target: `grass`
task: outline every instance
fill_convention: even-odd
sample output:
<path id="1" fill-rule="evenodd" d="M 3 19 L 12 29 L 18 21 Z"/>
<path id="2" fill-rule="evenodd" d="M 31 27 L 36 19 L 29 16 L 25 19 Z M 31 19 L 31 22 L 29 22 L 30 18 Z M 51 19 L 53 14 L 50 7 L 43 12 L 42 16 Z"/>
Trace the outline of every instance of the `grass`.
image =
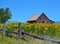
<path id="1" fill-rule="evenodd" d="M 18 39 L 11 37 L 13 38 L 7 37 L 6 36 L 3 40 L 2 38 L 2 34 L 0 34 L 0 44 L 56 44 L 49 41 L 46 41 L 33 38 L 25 35 L 24 38 L 27 40 L 25 41 L 20 39 L 20 42 Z"/>
<path id="2" fill-rule="evenodd" d="M 3 40 L 0 40 L 0 44 L 54 44 L 54 43 L 46 41 L 35 39 L 32 38 L 32 40 L 25 41 L 21 40 L 20 41 L 14 38 L 6 37 L 5 36 L 5 40 L 1 39 Z"/>
<path id="3" fill-rule="evenodd" d="M 34 38 L 30 37 L 26 35 L 22 36 L 27 40 L 25 41 L 20 39 L 20 42 L 18 39 L 11 37 L 13 38 L 7 37 L 6 36 L 3 40 L 2 38 L 2 34 L 0 32 L 0 44 L 55 44 L 55 43 L 48 41 L 41 40 Z"/>

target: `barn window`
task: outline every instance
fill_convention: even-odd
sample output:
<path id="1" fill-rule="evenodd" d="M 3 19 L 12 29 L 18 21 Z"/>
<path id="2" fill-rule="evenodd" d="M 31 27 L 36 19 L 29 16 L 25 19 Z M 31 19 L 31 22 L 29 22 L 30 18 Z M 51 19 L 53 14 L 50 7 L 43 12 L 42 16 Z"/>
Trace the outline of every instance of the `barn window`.
<path id="1" fill-rule="evenodd" d="M 45 23 L 43 20 L 42 23 Z"/>

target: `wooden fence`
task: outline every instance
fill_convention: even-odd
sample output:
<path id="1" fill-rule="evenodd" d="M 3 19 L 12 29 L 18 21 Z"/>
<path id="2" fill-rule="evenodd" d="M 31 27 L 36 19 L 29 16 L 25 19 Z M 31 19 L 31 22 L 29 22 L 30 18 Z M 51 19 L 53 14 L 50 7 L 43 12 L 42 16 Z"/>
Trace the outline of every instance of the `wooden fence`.
<path id="1" fill-rule="evenodd" d="M 22 31 L 20 22 L 18 25 L 18 32 L 17 32 L 10 30 L 5 30 L 4 27 L 2 31 L 3 33 L 3 37 L 5 37 L 5 33 L 8 32 L 15 33 L 13 34 L 18 34 L 19 35 L 18 38 L 20 42 L 21 35 L 24 34 L 25 34 L 31 37 L 41 40 L 43 40 L 56 43 L 59 44 L 60 44 L 60 40 L 56 40 L 47 38 L 44 38 L 39 36 L 33 35 L 27 32 Z"/>

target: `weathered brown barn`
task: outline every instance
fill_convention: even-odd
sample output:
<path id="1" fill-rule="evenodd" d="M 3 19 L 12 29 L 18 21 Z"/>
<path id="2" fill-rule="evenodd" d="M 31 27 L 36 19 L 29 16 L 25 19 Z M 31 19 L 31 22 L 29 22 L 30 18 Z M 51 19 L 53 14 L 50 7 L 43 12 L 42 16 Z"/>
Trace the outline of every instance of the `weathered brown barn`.
<path id="1" fill-rule="evenodd" d="M 27 23 L 53 23 L 55 22 L 51 20 L 43 13 L 40 15 L 33 15 L 28 19 Z"/>

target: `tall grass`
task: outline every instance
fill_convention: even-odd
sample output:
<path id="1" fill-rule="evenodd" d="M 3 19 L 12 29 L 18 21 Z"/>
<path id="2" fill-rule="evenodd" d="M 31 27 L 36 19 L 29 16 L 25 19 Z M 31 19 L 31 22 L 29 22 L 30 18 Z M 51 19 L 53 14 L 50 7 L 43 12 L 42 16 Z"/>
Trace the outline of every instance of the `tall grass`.
<path id="1" fill-rule="evenodd" d="M 44 23 L 46 24 L 38 23 L 29 24 L 25 23 L 21 23 L 22 30 L 26 32 L 28 32 L 32 34 L 38 35 L 39 36 L 48 37 L 56 39 L 59 39 L 60 37 L 60 24 L 50 24 Z M 18 22 L 12 22 L 14 23 L 10 23 L 6 24 L 6 29 L 11 30 L 18 32 Z M 0 30 L 2 28 L 1 24 L 0 26 Z"/>

